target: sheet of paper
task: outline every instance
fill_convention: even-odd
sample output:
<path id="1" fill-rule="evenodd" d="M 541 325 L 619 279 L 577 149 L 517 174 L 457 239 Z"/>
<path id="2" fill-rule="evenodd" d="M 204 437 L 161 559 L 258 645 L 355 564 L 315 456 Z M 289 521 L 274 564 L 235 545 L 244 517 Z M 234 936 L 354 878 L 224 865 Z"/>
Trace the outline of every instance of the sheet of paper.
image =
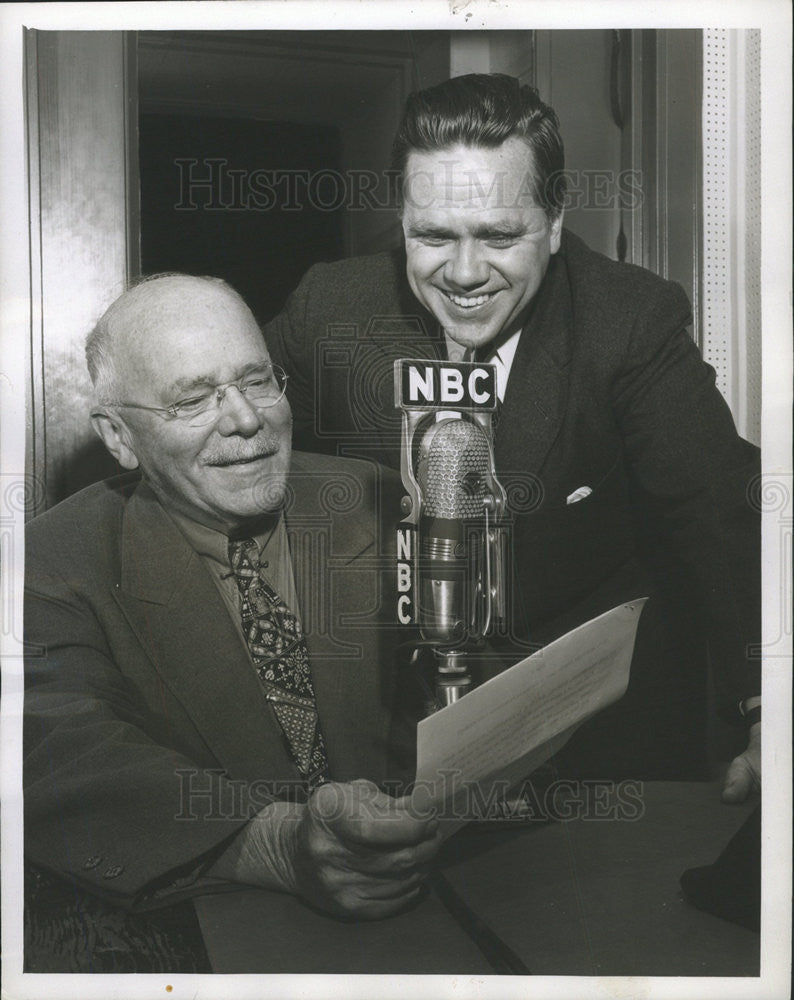
<path id="1" fill-rule="evenodd" d="M 581 723 L 622 696 L 627 688 L 637 626 L 646 597 L 615 608 L 575 629 L 466 695 L 459 701 L 419 722 L 417 738 L 417 770 L 414 797 L 417 809 L 436 808 L 444 823 L 447 836 L 467 821 L 484 816 L 483 806 L 497 799 L 558 751 Z"/>

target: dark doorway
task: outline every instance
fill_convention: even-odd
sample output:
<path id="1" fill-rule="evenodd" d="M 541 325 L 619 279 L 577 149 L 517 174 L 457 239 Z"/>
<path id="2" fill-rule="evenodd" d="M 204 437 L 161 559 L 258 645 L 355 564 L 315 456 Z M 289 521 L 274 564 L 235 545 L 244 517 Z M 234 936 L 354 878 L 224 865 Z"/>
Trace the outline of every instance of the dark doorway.
<path id="1" fill-rule="evenodd" d="M 287 296 L 313 262 L 343 257 L 343 206 L 334 196 L 333 177 L 340 167 L 338 130 L 334 127 L 219 117 L 142 113 L 139 120 L 141 207 L 141 262 L 144 275 L 168 270 L 224 277 L 248 302 L 260 322 L 266 322 L 281 309 Z"/>

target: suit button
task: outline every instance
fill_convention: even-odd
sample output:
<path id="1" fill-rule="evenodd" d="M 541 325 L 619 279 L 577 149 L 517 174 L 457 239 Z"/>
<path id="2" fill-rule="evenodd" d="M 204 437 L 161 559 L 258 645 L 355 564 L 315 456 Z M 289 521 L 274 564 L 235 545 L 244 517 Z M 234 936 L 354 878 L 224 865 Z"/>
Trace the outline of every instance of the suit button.
<path id="1" fill-rule="evenodd" d="M 123 866 L 119 865 L 115 865 L 107 868 L 103 873 L 103 877 L 108 879 L 117 877 L 119 875 L 123 872 Z"/>
<path id="2" fill-rule="evenodd" d="M 102 856 L 91 856 L 84 861 L 83 868 L 87 870 L 94 869 L 100 864 L 102 860 Z"/>

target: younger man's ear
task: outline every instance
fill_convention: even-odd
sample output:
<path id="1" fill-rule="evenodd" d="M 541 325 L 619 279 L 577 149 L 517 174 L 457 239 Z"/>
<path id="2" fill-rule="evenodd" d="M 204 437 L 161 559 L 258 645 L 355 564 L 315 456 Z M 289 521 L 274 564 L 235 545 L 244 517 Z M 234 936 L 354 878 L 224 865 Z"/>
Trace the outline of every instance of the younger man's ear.
<path id="1" fill-rule="evenodd" d="M 563 224 L 564 209 L 560 209 L 559 214 L 551 221 L 550 247 L 550 251 L 552 255 L 557 253 L 560 247 Z"/>
<path id="2" fill-rule="evenodd" d="M 95 431 L 102 440 L 109 452 L 124 469 L 134 470 L 140 465 L 133 449 L 132 435 L 126 425 L 120 417 L 110 409 L 105 407 L 97 407 L 91 414 L 91 422 Z"/>

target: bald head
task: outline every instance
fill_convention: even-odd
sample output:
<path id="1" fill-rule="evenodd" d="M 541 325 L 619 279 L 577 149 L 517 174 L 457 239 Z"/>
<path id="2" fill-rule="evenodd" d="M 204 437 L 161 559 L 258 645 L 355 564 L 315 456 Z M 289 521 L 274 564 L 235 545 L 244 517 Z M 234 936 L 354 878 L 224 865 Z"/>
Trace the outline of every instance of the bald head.
<path id="1" fill-rule="evenodd" d="M 208 308 L 219 318 L 225 316 L 229 325 L 258 328 L 253 316 L 240 295 L 220 278 L 172 274 L 162 274 L 145 279 L 124 293 L 109 306 L 87 338 L 85 351 L 88 369 L 98 403 L 108 404 L 129 394 L 130 379 L 141 375 L 144 370 L 157 365 L 158 357 L 168 349 L 169 331 L 178 331 L 181 335 L 194 319 L 206 317 Z M 218 335 L 223 337 L 223 320 L 218 323 Z"/>

